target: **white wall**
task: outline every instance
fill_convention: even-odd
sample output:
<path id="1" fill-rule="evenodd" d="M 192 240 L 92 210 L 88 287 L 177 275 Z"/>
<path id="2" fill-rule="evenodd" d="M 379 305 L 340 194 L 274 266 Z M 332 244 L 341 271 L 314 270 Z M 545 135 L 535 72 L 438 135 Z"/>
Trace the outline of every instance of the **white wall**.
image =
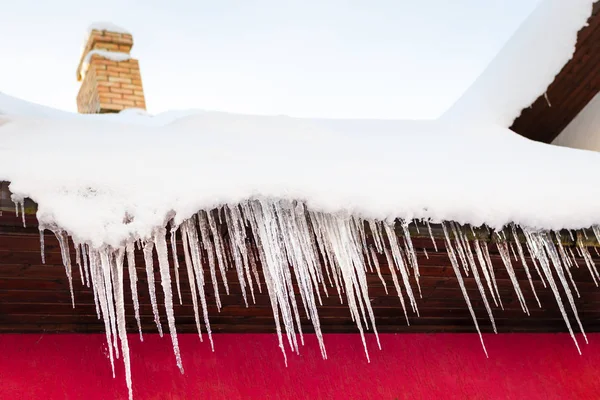
<path id="1" fill-rule="evenodd" d="M 559 135 L 552 143 L 556 145 L 589 150 L 600 151 L 600 92 L 588 104 L 564 130 Z"/>

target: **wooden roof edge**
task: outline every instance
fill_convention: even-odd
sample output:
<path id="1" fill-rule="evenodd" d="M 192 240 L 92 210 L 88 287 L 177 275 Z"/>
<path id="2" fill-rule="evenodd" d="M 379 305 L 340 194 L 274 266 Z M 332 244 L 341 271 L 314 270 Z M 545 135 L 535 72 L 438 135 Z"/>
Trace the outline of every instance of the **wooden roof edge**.
<path id="1" fill-rule="evenodd" d="M 597 49 L 596 43 L 600 40 L 600 0 L 596 0 L 592 7 L 592 12 L 586 24 L 578 32 L 575 51 L 572 57 L 561 69 L 543 93 L 538 96 L 531 104 L 521 110 L 520 114 L 512 123 L 510 129 L 519 134 L 530 139 L 546 143 L 551 143 L 600 91 L 600 86 L 593 84 L 596 76 L 600 76 L 600 63 L 597 62 L 598 56 L 590 56 L 590 50 Z"/>

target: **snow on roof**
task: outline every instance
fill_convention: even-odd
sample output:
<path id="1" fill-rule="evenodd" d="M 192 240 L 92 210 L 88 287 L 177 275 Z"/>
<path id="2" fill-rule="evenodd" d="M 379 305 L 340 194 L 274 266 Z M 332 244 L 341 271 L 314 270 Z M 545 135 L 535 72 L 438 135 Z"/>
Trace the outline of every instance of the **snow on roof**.
<path id="1" fill-rule="evenodd" d="M 469 121 L 480 120 L 509 127 L 522 110 L 532 104 L 547 88 L 574 53 L 578 30 L 585 24 L 592 11 L 594 0 L 543 0 L 513 35 L 489 65 L 462 97 L 445 114 L 444 118 L 457 118 Z"/>

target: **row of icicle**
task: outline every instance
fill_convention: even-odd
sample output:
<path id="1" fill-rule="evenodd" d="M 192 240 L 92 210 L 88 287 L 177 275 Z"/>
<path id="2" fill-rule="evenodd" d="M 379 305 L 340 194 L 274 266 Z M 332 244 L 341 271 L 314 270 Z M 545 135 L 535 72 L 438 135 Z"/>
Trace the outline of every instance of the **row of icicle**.
<path id="1" fill-rule="evenodd" d="M 201 211 L 178 226 L 156 228 L 152 238 L 133 240 L 118 248 L 96 248 L 84 243 L 75 243 L 76 262 L 83 283 L 93 289 L 96 312 L 104 322 L 111 366 L 114 374 L 114 358 L 122 354 L 130 399 L 132 394 L 129 348 L 126 334 L 123 281 L 126 263 L 139 334 L 142 341 L 134 251 L 136 247 L 143 252 L 153 313 L 159 335 L 163 334 L 156 299 L 153 252 L 157 255 L 169 330 L 178 367 L 183 371 L 174 318 L 171 270 L 175 273 L 176 288 L 181 302 L 181 295 L 176 237 L 178 231 L 181 239 L 197 329 L 202 341 L 201 315 L 212 349 L 213 345 L 205 293 L 205 271 L 209 271 L 217 309 L 221 308 L 219 279 L 229 295 L 226 271 L 235 267 L 245 305 L 254 301 L 256 290 L 263 292 L 257 265 L 261 265 L 263 279 L 272 307 L 279 345 L 287 365 L 285 342 L 296 354 L 303 343 L 298 297 L 315 331 L 323 358 L 327 358 L 316 305 L 322 305 L 321 296 L 335 295 L 347 303 L 361 336 L 367 360 L 369 356 L 364 336 L 365 331 L 372 330 L 380 347 L 373 311 L 368 297 L 367 272 L 376 273 L 388 293 L 387 285 L 381 273 L 380 260 L 384 259 L 408 324 L 408 312 L 419 315 L 416 297 L 410 284 L 411 276 L 416 282 L 420 297 L 419 268 L 407 221 L 401 221 L 403 235 L 397 236 L 394 223 L 357 218 L 343 213 L 329 214 L 308 210 L 304 203 L 284 200 L 252 200 L 235 206 L 224 206 L 211 212 Z M 587 343 L 575 305 L 571 287 L 579 295 L 570 271 L 573 266 L 578 267 L 573 249 L 563 245 L 557 232 L 535 230 L 519 227 L 525 239 L 523 245 L 519 239 L 516 226 L 512 225 L 508 231 L 495 232 L 497 247 L 522 309 L 528 315 L 529 310 L 514 271 L 513 262 L 520 262 L 526 274 L 537 304 L 541 307 L 533 282 L 535 273 L 545 287 L 550 287 L 569 331 L 579 352 L 581 352 L 560 293 L 560 287 Z M 490 303 L 503 308 L 486 240 L 468 239 L 462 227 L 453 221 L 441 224 L 449 258 L 486 354 L 486 350 L 477 320 L 464 284 L 463 276 L 473 276 L 495 332 L 496 327 Z M 52 228 L 58 239 L 74 305 L 70 250 L 67 232 Z M 586 246 L 578 239 L 574 248 L 584 260 L 595 284 L 600 280 L 600 275 Z M 44 227 L 40 226 L 41 254 L 44 263 Z M 169 233 L 173 268 L 170 264 L 166 237 Z M 426 223 L 433 245 L 438 250 L 430 225 Z M 594 234 L 600 242 L 600 228 L 593 227 Z M 533 265 L 526 263 L 526 251 Z"/>

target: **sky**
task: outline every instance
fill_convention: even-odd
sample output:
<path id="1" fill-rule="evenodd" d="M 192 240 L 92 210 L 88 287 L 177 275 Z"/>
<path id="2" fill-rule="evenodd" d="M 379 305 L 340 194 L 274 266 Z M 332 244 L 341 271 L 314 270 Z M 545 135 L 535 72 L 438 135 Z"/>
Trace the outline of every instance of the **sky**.
<path id="1" fill-rule="evenodd" d="M 132 56 L 139 59 L 148 111 L 154 114 L 168 110 L 201 109 L 255 114 L 286 115 L 301 117 L 426 119 L 438 117 L 466 90 L 541 0 L 245 0 L 104 0 L 100 1 L 78 0 L 0 0 L 0 92 L 67 111 L 76 111 L 76 97 L 80 84 L 75 77 L 87 27 L 95 21 L 108 21 L 128 29 L 135 36 Z"/>

